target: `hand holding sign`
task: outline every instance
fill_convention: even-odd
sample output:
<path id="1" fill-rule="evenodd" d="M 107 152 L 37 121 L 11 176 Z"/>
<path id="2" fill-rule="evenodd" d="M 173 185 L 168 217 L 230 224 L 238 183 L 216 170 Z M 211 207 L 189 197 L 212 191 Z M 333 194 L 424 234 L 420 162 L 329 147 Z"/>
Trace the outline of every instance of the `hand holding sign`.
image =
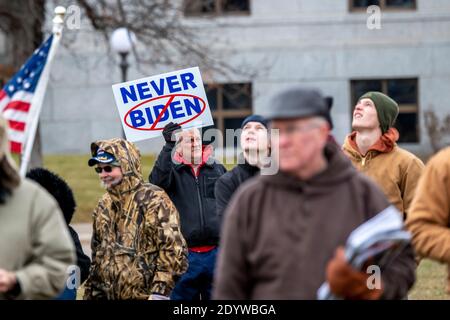
<path id="1" fill-rule="evenodd" d="M 170 144 L 174 144 L 175 142 L 175 134 L 177 131 L 181 131 L 181 126 L 178 124 L 171 122 L 165 126 L 163 130 L 163 136 L 166 142 Z"/>

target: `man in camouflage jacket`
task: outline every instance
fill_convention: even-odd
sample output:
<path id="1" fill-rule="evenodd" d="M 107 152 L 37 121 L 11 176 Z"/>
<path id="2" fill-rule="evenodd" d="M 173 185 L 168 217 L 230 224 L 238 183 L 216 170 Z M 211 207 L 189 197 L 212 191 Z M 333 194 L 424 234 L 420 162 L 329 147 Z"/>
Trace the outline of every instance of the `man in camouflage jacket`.
<path id="1" fill-rule="evenodd" d="M 140 153 L 134 144 L 122 139 L 99 140 L 91 144 L 92 157 L 89 161 L 89 166 L 95 166 L 103 185 L 107 191 L 100 200 L 93 213 L 92 263 L 89 277 L 86 281 L 84 299 L 162 299 L 168 297 L 176 281 L 187 269 L 187 247 L 179 227 L 179 215 L 174 205 L 162 189 L 154 185 L 143 182 L 140 165 Z"/>

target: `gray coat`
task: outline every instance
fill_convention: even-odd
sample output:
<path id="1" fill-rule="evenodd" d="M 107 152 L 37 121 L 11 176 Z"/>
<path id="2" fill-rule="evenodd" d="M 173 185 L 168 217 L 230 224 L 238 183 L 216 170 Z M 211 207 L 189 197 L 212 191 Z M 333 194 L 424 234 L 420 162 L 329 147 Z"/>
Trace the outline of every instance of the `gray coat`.
<path id="1" fill-rule="evenodd" d="M 15 273 L 21 288 L 21 294 L 16 298 L 23 299 L 47 299 L 56 297 L 65 286 L 66 282 L 68 267 L 75 263 L 75 250 L 62 214 L 57 203 L 44 189 L 24 178 L 4 204 L 0 204 L 0 269 L 4 269 Z M 7 298 L 0 294 L 0 299 Z"/>

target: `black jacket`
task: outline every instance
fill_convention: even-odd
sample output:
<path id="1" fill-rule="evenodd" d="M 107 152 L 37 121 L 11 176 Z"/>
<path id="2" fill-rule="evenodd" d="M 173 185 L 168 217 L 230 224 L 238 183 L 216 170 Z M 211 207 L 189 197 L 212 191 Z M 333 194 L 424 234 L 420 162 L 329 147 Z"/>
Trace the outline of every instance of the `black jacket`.
<path id="1" fill-rule="evenodd" d="M 164 189 L 167 193 L 179 212 L 180 216 L 181 231 L 189 247 L 203 246 L 208 245 L 217 245 L 219 240 L 220 226 L 219 219 L 216 212 L 216 206 L 214 194 L 214 189 L 217 179 L 226 172 L 225 167 L 217 162 L 212 158 L 202 164 L 197 177 L 195 177 L 193 171 L 189 165 L 180 162 L 179 159 L 172 161 L 172 154 L 173 146 L 170 144 L 166 144 L 161 151 L 149 177 L 150 183 L 157 185 Z"/>
<path id="2" fill-rule="evenodd" d="M 231 198 L 234 193 L 243 182 L 249 179 L 258 174 L 259 174 L 260 170 L 258 167 L 250 165 L 246 161 L 242 164 L 239 164 L 230 171 L 221 176 L 218 180 L 215 186 L 216 210 L 220 220 L 222 220 L 222 216 Z"/>
<path id="3" fill-rule="evenodd" d="M 83 252 L 82 246 L 77 233 L 76 232 L 70 225 L 68 225 L 68 229 L 72 238 L 73 242 L 75 246 L 77 259 L 77 265 L 80 269 L 80 283 L 83 283 L 87 278 L 89 274 L 89 270 L 91 262 L 90 258 Z"/>

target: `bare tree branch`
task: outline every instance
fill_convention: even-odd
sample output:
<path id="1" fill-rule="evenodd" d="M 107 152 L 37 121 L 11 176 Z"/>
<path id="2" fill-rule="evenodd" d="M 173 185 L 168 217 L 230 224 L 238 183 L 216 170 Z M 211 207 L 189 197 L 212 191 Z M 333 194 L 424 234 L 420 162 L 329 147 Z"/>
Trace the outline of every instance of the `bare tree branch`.
<path id="1" fill-rule="evenodd" d="M 12 50 L 9 54 L 12 60 L 11 63 L 15 68 L 19 67 L 40 43 L 42 40 L 41 26 L 44 18 L 44 13 L 43 8 L 44 0 L 20 0 L 14 1 L 0 0 L 0 29 L 4 31 L 8 36 L 8 40 L 11 45 Z"/>
<path id="2" fill-rule="evenodd" d="M 14 65 L 20 65 L 29 54 L 42 40 L 42 27 L 44 23 L 46 2 L 49 6 L 63 5 L 67 7 L 75 4 L 79 6 L 82 11 L 82 18 L 87 19 L 95 30 L 103 36 L 106 52 L 110 58 L 114 58 L 109 49 L 109 37 L 116 28 L 125 27 L 135 34 L 138 40 L 138 45 L 134 47 L 132 53 L 136 61 L 136 68 L 143 73 L 146 66 L 161 67 L 185 67 L 195 65 L 199 65 L 204 72 L 217 75 L 226 79 L 230 79 L 235 76 L 251 79 L 256 75 L 257 71 L 247 66 L 231 64 L 229 58 L 235 53 L 224 42 L 219 35 L 215 36 L 204 29 L 195 28 L 184 16 L 184 7 L 188 2 L 181 0 L 20 0 L 14 1 L 0 0 L 0 28 L 6 32 L 15 32 L 11 39 L 21 39 L 20 42 L 12 41 Z M 71 47 L 80 33 L 79 30 L 66 30 L 62 43 L 70 52 Z M 214 50 L 204 39 L 208 38 L 211 43 L 228 49 L 224 50 Z M 204 20 L 214 25 L 214 15 Z M 30 20 L 37 20 L 40 26 L 36 24 L 30 27 Z M 23 8 L 30 12 L 25 14 Z M 259 73 L 263 72 L 259 66 Z"/>

